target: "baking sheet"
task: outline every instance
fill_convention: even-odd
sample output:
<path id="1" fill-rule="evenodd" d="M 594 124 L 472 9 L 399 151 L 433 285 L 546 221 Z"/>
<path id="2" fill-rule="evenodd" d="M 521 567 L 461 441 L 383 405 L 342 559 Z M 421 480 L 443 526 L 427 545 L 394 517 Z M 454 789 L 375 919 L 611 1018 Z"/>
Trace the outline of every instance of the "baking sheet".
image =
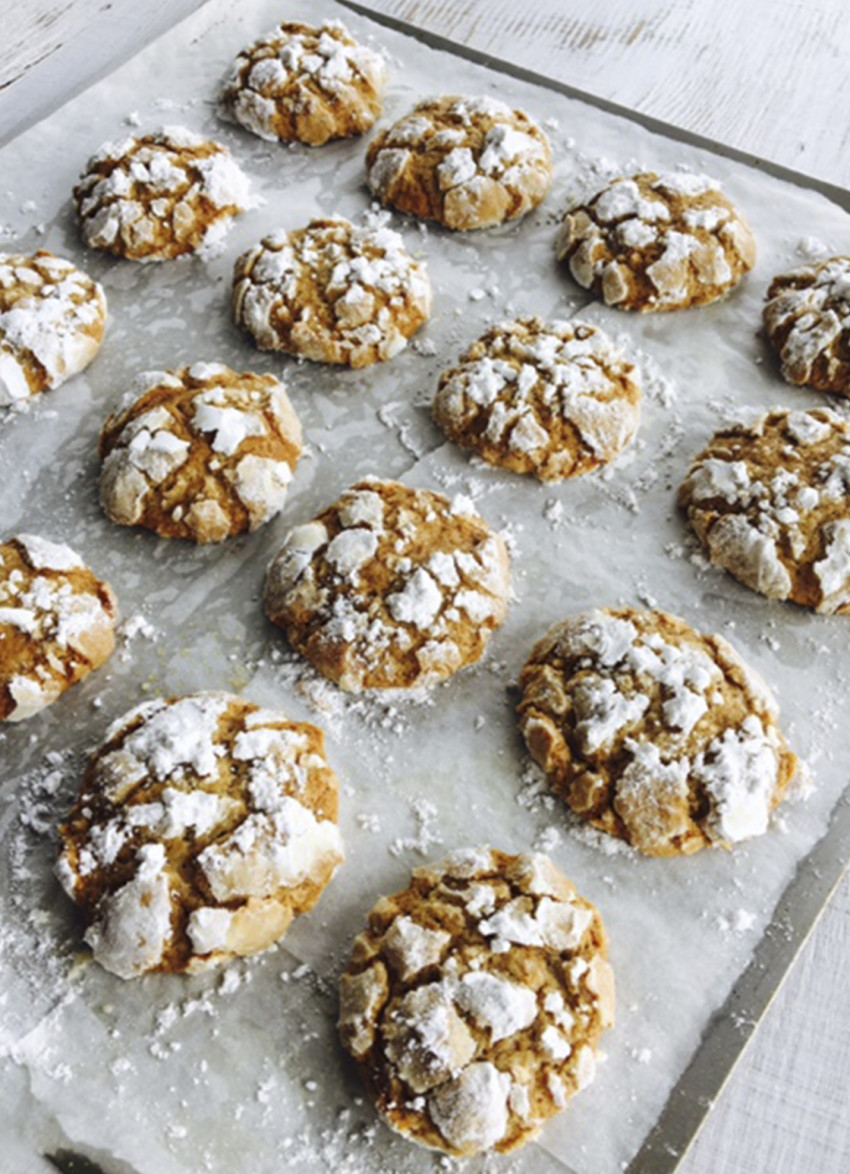
<path id="1" fill-rule="evenodd" d="M 514 1158 L 473 1160 L 468 1170 L 606 1172 L 632 1165 L 711 1022 L 720 1070 L 752 1029 L 748 1016 L 720 1010 L 750 974 L 754 1009 L 765 1003 L 803 930 L 773 914 L 800 862 L 822 837 L 848 777 L 849 750 L 837 735 L 850 690 L 844 621 L 768 602 L 705 565 L 674 507 L 675 490 L 692 457 L 721 422 L 743 405 L 809 407 L 822 398 L 783 385 L 757 332 L 763 290 L 772 274 L 846 240 L 850 217 L 820 195 L 703 149 L 651 133 L 605 110 L 440 51 L 327 4 L 322 9 L 388 53 L 392 74 L 386 117 L 439 90 L 495 94 L 536 116 L 552 139 L 556 162 L 554 187 L 543 208 L 520 224 L 460 237 L 394 217 L 410 248 L 427 259 L 435 292 L 435 315 L 413 346 L 382 367 L 351 373 L 258 354 L 229 322 L 229 278 L 235 256 L 267 231 L 335 211 L 354 218 L 369 211 L 359 140 L 315 150 L 271 146 L 217 121 L 215 85 L 237 49 L 282 17 L 276 3 L 209 4 L 111 76 L 0 152 L 7 191 L 0 194 L 3 247 L 46 247 L 79 261 L 106 286 L 111 320 L 102 355 L 86 375 L 0 421 L 0 510 L 5 534 L 25 529 L 70 542 L 116 589 L 126 625 L 114 660 L 35 721 L 1 733 L 0 1113 L 5 1159 L 17 1173 L 46 1170 L 43 1154 L 72 1149 L 96 1159 L 107 1173 L 172 1174 L 236 1168 L 400 1172 L 440 1169 L 442 1160 L 396 1138 L 377 1122 L 334 1038 L 335 984 L 355 933 L 379 894 L 405 886 L 411 867 L 471 840 L 515 851 L 542 846 L 600 908 L 608 925 L 619 990 L 619 1020 L 595 1084 Z M 150 693 L 171 694 L 204 687 L 229 688 L 323 725 L 343 787 L 342 825 L 349 859 L 314 912 L 297 923 L 278 950 L 212 975 L 122 982 L 87 962 L 74 912 L 51 877 L 56 827 L 77 786 L 81 758 L 114 716 Z M 515 732 L 511 686 L 533 642 L 554 620 L 588 605 L 656 604 L 729 637 L 776 689 L 793 746 L 808 759 L 818 785 L 806 801 L 782 808 L 769 834 L 736 850 L 679 861 L 642 860 L 576 830 L 530 766 Z M 367 472 L 472 496 L 486 518 L 504 530 L 513 547 L 516 603 L 483 664 L 439 688 L 425 704 L 400 705 L 346 698 L 298 662 L 263 618 L 258 601 L 264 568 L 290 524 L 306 519 Z M 255 535 L 204 551 L 112 527 L 97 507 L 96 439 L 103 419 L 137 370 L 202 359 L 284 375 L 310 444 L 283 515 Z M 613 470 L 561 486 L 543 486 L 485 468 L 443 443 L 426 412 L 439 372 L 492 321 L 520 313 L 580 315 L 619 336 L 644 371 L 647 394 L 639 441 Z M 556 224 L 570 198 L 630 169 L 682 166 L 715 175 L 749 217 L 761 248 L 758 268 L 727 302 L 698 311 L 640 318 L 590 304 L 552 260 Z M 88 154 L 103 140 L 164 123 L 183 123 L 229 144 L 267 202 L 239 222 L 218 259 L 142 267 L 85 254 L 73 229 L 68 194 Z M 670 1126 L 653 1136 L 652 1171 L 672 1166 L 689 1130 Z M 317 19 L 313 4 L 288 4 L 286 18 Z"/>

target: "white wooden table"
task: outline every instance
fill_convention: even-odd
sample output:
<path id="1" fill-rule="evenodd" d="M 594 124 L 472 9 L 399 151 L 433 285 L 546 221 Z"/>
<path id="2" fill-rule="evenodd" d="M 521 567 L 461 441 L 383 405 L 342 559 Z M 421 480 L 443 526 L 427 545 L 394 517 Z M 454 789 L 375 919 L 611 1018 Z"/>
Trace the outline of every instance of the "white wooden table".
<path id="1" fill-rule="evenodd" d="M 462 0 L 365 0 L 369 7 L 560 80 L 592 94 L 825 181 L 850 188 L 850 28 L 845 0 L 752 0 L 747 8 L 720 0 L 608 0 Z M 850 969 L 850 878 L 845 878 L 682 1167 L 682 1174 L 839 1174 L 850 1171 L 850 1002 L 846 975 Z M 202 3 L 195 0 L 0 0 L 0 142 L 54 109 Z"/>

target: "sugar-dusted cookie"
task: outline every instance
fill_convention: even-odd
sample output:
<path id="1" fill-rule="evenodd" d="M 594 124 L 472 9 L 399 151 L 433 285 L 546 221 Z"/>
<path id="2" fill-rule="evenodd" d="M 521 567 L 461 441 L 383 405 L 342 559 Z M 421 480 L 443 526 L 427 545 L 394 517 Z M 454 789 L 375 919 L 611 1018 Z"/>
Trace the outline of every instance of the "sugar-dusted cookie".
<path id="1" fill-rule="evenodd" d="M 552 179 L 551 149 L 547 137 L 529 116 L 494 98 L 450 96 L 424 101 L 373 140 L 367 155 L 367 175 L 369 186 L 383 204 L 415 216 L 436 221 L 453 230 L 467 230 L 491 227 L 523 216 L 543 201 Z"/>
<path id="2" fill-rule="evenodd" d="M 575 280 L 617 308 L 640 311 L 665 311 L 705 305 L 725 296 L 755 264 L 756 245 L 749 226 L 712 178 L 685 172 L 665 174 L 645 173 L 615 180 L 586 203 L 568 212 L 557 241 L 558 258 L 567 263 Z"/>
<path id="3" fill-rule="evenodd" d="M 722 637 L 700 635 L 681 620 L 659 611 L 624 610 L 597 609 L 558 623 L 535 647 L 521 675 L 520 728 L 534 759 L 541 765 L 553 787 L 582 819 L 653 857 L 689 854 L 710 845 L 729 846 L 767 830 L 770 812 L 779 804 L 796 769 L 796 760 L 778 726 L 776 705 L 765 684 Z"/>
<path id="4" fill-rule="evenodd" d="M 442 374 L 433 407 L 434 419 L 452 441 L 472 450 L 490 464 L 521 473 L 530 473 L 545 482 L 580 476 L 614 460 L 634 437 L 640 421 L 641 392 L 634 369 L 608 335 L 595 326 L 578 322 L 524 318 L 492 327 L 465 353 L 458 365 Z"/>
<path id="5" fill-rule="evenodd" d="M 103 144 L 90 160 L 73 193 L 81 233 L 85 244 L 124 258 L 144 262 L 169 260 L 183 255 L 209 251 L 221 242 L 236 216 L 254 205 L 247 179 L 226 148 L 176 125 L 146 135 Z"/>
<path id="6" fill-rule="evenodd" d="M 783 377 L 793 384 L 810 386 L 821 391 L 850 395 L 850 256 L 837 256 L 816 264 L 802 266 L 775 278 L 769 288 L 763 314 L 766 333 L 779 356 Z"/>
<path id="7" fill-rule="evenodd" d="M 828 408 L 803 411 L 778 409 L 719 431 L 693 464 L 679 492 L 679 502 L 713 562 L 727 570 L 747 586 L 773 599 L 789 600 L 827 614 L 850 612 L 850 424 Z"/>
<path id="8" fill-rule="evenodd" d="M 235 59 L 223 83 L 219 113 L 268 141 L 298 141 L 318 147 L 332 140 L 358 135 L 369 129 L 381 112 L 383 92 L 388 74 L 382 56 L 358 43 L 339 21 L 326 21 L 317 28 L 297 22 L 285 22 L 244 49 Z"/>
<path id="9" fill-rule="evenodd" d="M 178 698 L 145 702 L 114 723 L 91 761 L 76 802 L 61 830 L 63 848 L 56 871 L 67 893 L 82 909 L 88 925 L 85 937 L 99 963 L 125 980 L 147 972 L 192 972 L 268 948 L 285 934 L 294 917 L 312 909 L 344 857 L 338 826 L 338 783 L 325 757 L 323 732 L 311 725 L 289 721 L 284 714 L 254 705 L 228 693 L 202 693 Z"/>
<path id="10" fill-rule="evenodd" d="M 399 234 L 383 225 L 358 227 L 341 217 L 314 220 L 304 229 L 270 235 L 238 259 L 234 273 L 233 305 L 236 322 L 250 334 L 260 349 L 282 351 L 317 361 L 361 368 L 394 356 L 429 317 L 432 293 L 424 264 L 412 260 Z"/>
<path id="11" fill-rule="evenodd" d="M 119 410 L 108 418 L 101 436 L 101 501 L 109 517 L 118 524 L 143 526 L 164 537 L 190 539 L 200 543 L 217 542 L 263 524 L 280 511 L 301 451 L 301 427 L 282 384 L 272 376 L 235 372 L 220 363 L 199 363 L 171 371 L 150 371 L 138 376 Z"/>
<path id="12" fill-rule="evenodd" d="M 508 1153 L 535 1136 L 544 1122 L 564 1108 L 568 1098 L 591 1082 L 595 1074 L 599 1038 L 614 1020 L 614 984 L 601 917 L 548 858 L 540 854 L 513 856 L 484 848 L 459 851 L 437 865 L 416 869 L 408 889 L 379 901 L 369 916 L 368 929 L 356 939 L 349 965 L 341 980 L 340 1029 L 343 1043 L 355 1059 L 378 1110 L 392 1129 L 421 1144 L 460 1158 L 491 1150 Z"/>
<path id="13" fill-rule="evenodd" d="M 103 664 L 113 652 L 117 604 L 110 585 L 98 579 L 70 547 L 23 533 L 0 545 L 0 720 L 20 721 L 33 715 L 57 699 L 69 687 Z"/>
<path id="14" fill-rule="evenodd" d="M 441 495 L 392 482 L 370 479 L 357 484 L 314 520 L 292 530 L 269 568 L 264 601 L 269 618 L 284 630 L 292 646 L 314 664 L 318 670 L 345 690 L 417 688 L 445 679 L 459 669 L 480 659 L 492 634 L 505 619 L 510 592 L 508 555 L 503 540 L 477 515 L 468 499 L 459 497 L 451 501 Z"/>
<path id="15" fill-rule="evenodd" d="M 99 351 L 103 339 L 106 320 L 106 301 L 102 287 L 70 262 L 42 249 L 31 255 L 0 255 L 0 406 L 20 402 L 36 394 L 56 387 L 88 366 Z"/>

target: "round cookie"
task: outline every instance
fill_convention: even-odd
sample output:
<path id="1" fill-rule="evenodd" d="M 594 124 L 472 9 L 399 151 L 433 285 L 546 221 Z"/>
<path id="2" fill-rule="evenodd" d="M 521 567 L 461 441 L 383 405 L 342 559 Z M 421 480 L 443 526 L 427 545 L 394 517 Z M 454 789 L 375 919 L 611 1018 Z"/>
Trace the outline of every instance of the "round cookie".
<path id="1" fill-rule="evenodd" d="M 150 371 L 138 376 L 119 410 L 107 419 L 100 440 L 102 464 L 100 491 L 102 505 L 111 520 L 122 525 L 140 525 L 164 537 L 190 539 L 199 543 L 217 542 L 262 525 L 281 510 L 301 451 L 301 427 L 282 384 L 275 377 L 233 371 L 219 363 L 198 363 L 172 371 Z"/>
<path id="2" fill-rule="evenodd" d="M 689 173 L 645 173 L 615 180 L 585 204 L 568 212 L 557 241 L 558 260 L 565 261 L 578 284 L 602 297 L 606 304 L 629 311 L 667 311 L 705 305 L 724 297 L 756 263 L 756 245 L 749 226 L 711 178 Z"/>
<path id="3" fill-rule="evenodd" d="M 88 927 L 84 936 L 99 964 L 124 979 L 147 973 L 196 972 L 238 956 L 254 954 L 271 946 L 285 934 L 293 918 L 312 908 L 344 858 L 338 826 L 338 783 L 325 757 L 323 733 L 312 725 L 288 721 L 283 713 L 262 708 L 227 693 L 202 693 L 179 698 L 144 702 L 114 723 L 88 766 L 77 801 L 61 830 L 63 848 L 56 871 L 68 895 L 82 908 Z"/>
<path id="4" fill-rule="evenodd" d="M 405 248 L 400 235 L 386 227 L 357 227 L 341 217 L 313 220 L 306 228 L 289 233 L 282 231 L 267 237 L 238 259 L 234 272 L 233 305 L 236 323 L 250 334 L 260 349 L 282 351 L 312 360 L 361 368 L 393 357 L 429 317 L 432 293 L 424 264 L 414 261 Z"/>
<path id="5" fill-rule="evenodd" d="M 104 336 L 107 308 L 102 287 L 70 262 L 42 249 L 31 255 L 0 255 L 0 407 L 12 404 L 58 386 L 87 367 L 98 353 Z"/>
<path id="6" fill-rule="evenodd" d="M 821 391 L 850 395 L 850 257 L 840 256 L 819 263 L 800 267 L 775 278 L 769 287 L 763 318 L 766 332 L 780 359 L 782 375 L 790 383 L 809 386 Z"/>
<path id="7" fill-rule="evenodd" d="M 147 135 L 104 144 L 90 160 L 73 193 L 79 226 L 85 245 L 140 262 L 164 261 L 188 254 L 209 252 L 222 240 L 237 215 L 254 206 L 247 179 L 226 148 L 176 125 Z"/>
<path id="8" fill-rule="evenodd" d="M 540 204 L 550 188 L 552 173 L 551 149 L 547 137 L 529 116 L 491 97 L 448 96 L 424 101 L 373 140 L 367 155 L 367 177 L 370 188 L 383 204 L 421 218 L 435 220 L 450 229 L 463 231 L 491 227 L 519 218 Z"/>
<path id="9" fill-rule="evenodd" d="M 713 563 L 726 569 L 747 586 L 772 599 L 789 600 L 825 614 L 850 612 L 850 424 L 828 408 L 803 411 L 778 409 L 718 432 L 693 464 L 679 492 L 679 501 Z"/>
<path id="10" fill-rule="evenodd" d="M 557 624 L 534 648 L 521 676 L 520 728 L 533 758 L 544 770 L 552 787 L 580 817 L 650 856 L 689 854 L 711 845 L 729 846 L 767 830 L 770 812 L 779 804 L 796 769 L 796 760 L 778 726 L 776 705 L 765 684 L 722 637 L 700 635 L 681 620 L 659 611 L 625 610 L 595 609 Z"/>
<path id="11" fill-rule="evenodd" d="M 291 531 L 268 571 L 264 603 L 270 620 L 284 629 L 290 644 L 327 677 L 349 692 L 365 689 L 411 689 L 429 685 L 480 659 L 492 634 L 506 616 L 510 593 L 509 560 L 503 540 L 477 515 L 468 499 L 457 496 L 452 502 L 442 495 L 372 478 L 357 484 L 314 520 Z"/>
<path id="12" fill-rule="evenodd" d="M 457 366 L 443 373 L 433 407 L 435 421 L 452 441 L 473 451 L 490 464 L 519 473 L 529 473 L 546 482 L 580 476 L 614 460 L 633 439 L 640 421 L 641 392 L 632 366 L 608 336 L 597 327 L 579 322 L 523 318 L 491 327 L 468 351 Z"/>
<path id="13" fill-rule="evenodd" d="M 223 83 L 219 114 L 268 141 L 297 141 L 318 147 L 332 140 L 359 135 L 369 129 L 382 111 L 382 97 L 388 74 L 382 56 L 359 44 L 339 21 L 326 21 L 317 28 L 297 22 L 285 22 L 243 50 L 234 61 Z"/>
<path id="14" fill-rule="evenodd" d="M 0 720 L 16 722 L 32 716 L 58 698 L 66 689 L 106 662 L 113 650 L 117 605 L 110 585 L 98 579 L 70 547 L 24 533 L 0 545 Z"/>
<path id="15" fill-rule="evenodd" d="M 544 855 L 513 856 L 483 848 L 456 852 L 440 864 L 415 870 L 409 889 L 379 901 L 369 916 L 369 928 L 356 939 L 349 965 L 341 980 L 340 1032 L 345 1046 L 355 1059 L 380 1114 L 393 1129 L 422 1145 L 464 1158 L 485 1151 L 510 1152 L 535 1136 L 543 1122 L 564 1108 L 567 1099 L 594 1079 L 598 1040 L 614 1019 L 614 987 L 601 916 Z"/>

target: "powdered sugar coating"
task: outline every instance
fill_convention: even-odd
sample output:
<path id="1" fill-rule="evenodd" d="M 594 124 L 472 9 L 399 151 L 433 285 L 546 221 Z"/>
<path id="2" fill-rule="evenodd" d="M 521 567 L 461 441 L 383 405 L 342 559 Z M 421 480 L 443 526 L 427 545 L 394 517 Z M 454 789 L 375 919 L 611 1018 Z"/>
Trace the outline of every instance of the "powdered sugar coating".
<path id="1" fill-rule="evenodd" d="M 604 930 L 598 913 L 544 855 L 512 856 L 486 849 L 477 849 L 415 872 L 408 890 L 380 900 L 369 916 L 369 928 L 356 939 L 348 968 L 341 981 L 340 1029 L 343 1042 L 356 1060 L 379 1111 L 391 1127 L 420 1144 L 463 1158 L 488 1150 L 508 1152 L 525 1143 L 584 1084 L 602 1032 L 613 1024 L 614 998 Z M 411 927 L 434 943 L 423 968 L 420 940 Z M 571 926 L 569 935 L 556 932 L 558 927 Z"/>
<path id="2" fill-rule="evenodd" d="M 489 227 L 523 216 L 541 202 L 549 189 L 552 174 L 551 151 L 547 137 L 529 116 L 494 98 L 450 96 L 423 101 L 374 140 L 367 154 L 367 176 L 370 187 L 382 203 L 413 215 L 436 220 L 451 229 L 466 230 Z"/>
<path id="3" fill-rule="evenodd" d="M 138 376 L 118 411 L 108 417 L 101 436 L 101 502 L 109 517 L 120 525 L 141 525 L 165 537 L 213 543 L 247 530 L 253 531 L 281 511 L 301 450 L 302 430 L 282 384 L 275 377 L 236 372 L 218 363 L 200 363 L 166 372 L 145 372 Z"/>
<path id="4" fill-rule="evenodd" d="M 503 540 L 460 502 L 460 512 L 442 495 L 386 481 L 368 480 L 354 486 L 315 520 L 292 529 L 268 571 L 265 595 L 266 614 L 284 629 L 290 642 L 325 675 L 347 690 L 421 687 L 444 679 L 481 657 L 492 633 L 505 619 L 510 591 L 508 557 Z"/>
<path id="5" fill-rule="evenodd" d="M 433 407 L 434 417 L 450 439 L 473 450 L 491 464 L 534 475 L 546 482 L 582 475 L 614 460 L 633 439 L 639 425 L 641 395 L 633 367 L 612 340 L 600 328 L 579 322 L 524 318 L 490 328 L 465 354 L 458 365 L 442 374 Z"/>
<path id="6" fill-rule="evenodd" d="M 235 121 L 261 138 L 271 141 L 299 141 L 315 146 L 366 132 L 380 114 L 387 72 L 382 56 L 357 42 L 339 21 L 325 21 L 318 28 L 295 22 L 285 22 L 251 44 L 238 55 L 224 79 L 219 112 L 226 119 Z"/>
<path id="7" fill-rule="evenodd" d="M 850 425 L 830 409 L 777 410 L 719 431 L 693 464 L 678 494 L 680 503 L 713 562 L 727 570 L 747 586 L 771 598 L 792 601 L 826 614 L 850 612 Z"/>
<path id="8" fill-rule="evenodd" d="M 248 181 L 226 148 L 176 125 L 140 137 L 105 143 L 90 160 L 73 193 L 82 238 L 89 247 L 102 249 L 121 257 L 144 262 L 170 260 L 182 255 L 207 251 L 220 244 L 235 216 L 254 206 Z"/>
<path id="9" fill-rule="evenodd" d="M 304 229 L 289 233 L 282 231 L 267 237 L 237 260 L 234 276 L 233 305 L 236 322 L 251 335 L 260 349 L 284 351 L 318 361 L 360 367 L 392 358 L 430 316 L 431 290 L 425 266 L 409 255 L 399 234 L 381 224 L 357 227 L 341 217 L 314 220 Z"/>
<path id="10" fill-rule="evenodd" d="M 32 716 L 106 661 L 113 651 L 117 604 L 109 584 L 99 580 L 74 551 L 63 544 L 52 542 L 39 536 L 22 534 L 0 545 L 0 720 L 19 721 Z"/>
<path id="11" fill-rule="evenodd" d="M 551 784 L 575 812 L 601 830 L 625 840 L 647 855 L 666 856 L 691 853 L 711 845 L 729 846 L 767 830 L 770 813 L 781 800 L 796 769 L 796 760 L 778 726 L 776 704 L 763 682 L 722 637 L 700 635 L 682 621 L 663 612 L 599 609 L 562 621 L 536 645 L 521 675 L 520 728 L 533 757 L 543 767 Z"/>
<path id="12" fill-rule="evenodd" d="M 102 287 L 70 262 L 42 249 L 32 255 L 0 255 L 0 406 L 21 402 L 36 394 L 56 387 L 86 368 L 98 353 L 104 334 L 106 318 L 106 300 Z"/>
<path id="13" fill-rule="evenodd" d="M 221 692 L 144 703 L 113 724 L 90 764 L 78 799 L 62 829 L 64 847 L 56 871 L 68 894 L 82 907 L 89 924 L 85 937 L 98 962 L 124 979 L 148 972 L 195 972 L 233 957 L 263 951 L 284 935 L 293 917 L 310 910 L 342 861 L 342 844 L 337 826 L 338 792 L 336 779 L 325 758 L 322 732 Z"/>
<path id="14" fill-rule="evenodd" d="M 747 224 L 713 180 L 687 173 L 658 174 L 649 172 L 615 180 L 586 203 L 569 211 L 565 218 L 557 244 L 558 258 L 568 264 L 571 274 L 580 285 L 600 295 L 607 304 L 626 310 L 664 311 L 708 304 L 726 295 L 755 263 L 755 241 Z"/>
<path id="15" fill-rule="evenodd" d="M 769 288 L 763 314 L 766 331 L 779 357 L 783 376 L 789 382 L 843 395 L 850 395 L 850 257 L 837 256 L 815 264 L 802 266 L 775 278 Z"/>

